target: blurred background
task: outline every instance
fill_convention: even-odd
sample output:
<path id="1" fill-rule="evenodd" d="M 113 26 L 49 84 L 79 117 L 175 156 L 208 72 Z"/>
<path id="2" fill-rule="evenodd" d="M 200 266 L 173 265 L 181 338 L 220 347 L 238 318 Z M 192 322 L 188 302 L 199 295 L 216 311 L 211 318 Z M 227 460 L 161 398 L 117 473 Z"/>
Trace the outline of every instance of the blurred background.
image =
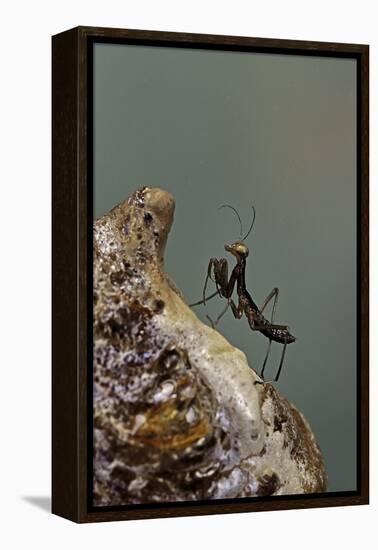
<path id="1" fill-rule="evenodd" d="M 326 461 L 330 491 L 356 490 L 356 109 L 356 61 L 349 59 L 102 44 L 96 44 L 94 58 L 94 202 L 95 218 L 100 216 L 144 185 L 161 187 L 171 192 L 176 200 L 175 220 L 167 246 L 166 269 L 191 303 L 200 299 L 210 257 L 228 257 L 231 268 L 235 261 L 223 248 L 239 238 L 239 221 L 231 210 L 218 208 L 226 202 L 238 209 L 246 232 L 250 224 L 252 203 L 256 210 L 255 226 L 246 243 L 250 249 L 247 267 L 247 286 L 254 300 L 260 305 L 275 285 L 280 289 L 275 322 L 289 325 L 298 341 L 288 347 L 284 368 L 277 386 L 280 392 L 298 407 L 310 422 Z M 227 339 L 245 352 L 251 365 L 259 372 L 268 342 L 263 336 L 250 330 L 246 319 L 236 320 L 229 310 L 217 327 Z M 196 307 L 196 313 L 206 322 L 206 313 L 214 317 L 224 308 L 224 302 L 216 297 L 205 307 Z M 280 345 L 274 343 L 265 377 L 274 378 L 282 349 Z"/>

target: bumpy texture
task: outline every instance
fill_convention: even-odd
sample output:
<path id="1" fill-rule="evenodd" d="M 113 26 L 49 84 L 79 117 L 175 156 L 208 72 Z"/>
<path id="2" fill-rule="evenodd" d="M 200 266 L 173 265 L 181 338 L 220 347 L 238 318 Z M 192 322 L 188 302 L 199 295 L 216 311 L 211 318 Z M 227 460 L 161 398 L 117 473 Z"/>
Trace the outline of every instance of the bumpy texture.
<path id="1" fill-rule="evenodd" d="M 319 492 L 326 491 L 326 478 L 322 457 L 310 428 L 302 415 L 269 384 L 255 384 L 259 377 L 248 364 L 243 353 L 229 344 L 218 332 L 200 322 L 185 302 L 180 292 L 164 271 L 164 251 L 174 212 L 174 199 L 169 193 L 157 188 L 143 188 L 94 223 L 94 503 L 98 506 L 136 503 L 182 501 Z"/>

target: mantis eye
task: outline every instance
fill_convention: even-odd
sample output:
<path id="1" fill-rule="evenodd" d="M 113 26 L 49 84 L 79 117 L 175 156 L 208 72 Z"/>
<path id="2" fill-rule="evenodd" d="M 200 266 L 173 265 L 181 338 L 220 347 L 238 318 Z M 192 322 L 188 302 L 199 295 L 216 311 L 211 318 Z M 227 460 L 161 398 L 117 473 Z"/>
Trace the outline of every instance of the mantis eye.
<path id="1" fill-rule="evenodd" d="M 238 253 L 245 256 L 248 256 L 249 250 L 247 246 L 243 244 L 240 244 L 237 249 Z"/>

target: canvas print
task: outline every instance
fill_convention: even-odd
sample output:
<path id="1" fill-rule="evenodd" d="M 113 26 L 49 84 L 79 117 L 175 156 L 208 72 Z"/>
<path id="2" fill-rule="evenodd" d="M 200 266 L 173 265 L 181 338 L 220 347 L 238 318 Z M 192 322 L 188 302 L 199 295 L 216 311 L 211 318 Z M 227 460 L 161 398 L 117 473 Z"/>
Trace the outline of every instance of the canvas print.
<path id="1" fill-rule="evenodd" d="M 119 44 L 95 43 L 93 53 L 93 342 L 89 342 L 92 354 L 93 438 L 93 468 L 92 505 L 97 508 L 164 503 L 220 501 L 356 491 L 357 487 L 357 69 L 356 59 L 333 57 Z"/>

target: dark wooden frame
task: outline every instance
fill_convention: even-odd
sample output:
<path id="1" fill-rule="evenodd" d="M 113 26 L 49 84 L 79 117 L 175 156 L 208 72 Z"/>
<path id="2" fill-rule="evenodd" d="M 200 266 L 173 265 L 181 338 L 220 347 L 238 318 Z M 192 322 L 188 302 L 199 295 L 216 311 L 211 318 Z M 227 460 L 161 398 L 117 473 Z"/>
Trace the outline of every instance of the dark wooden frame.
<path id="1" fill-rule="evenodd" d="M 368 233 L 369 221 L 369 46 L 363 45 L 239 37 L 84 27 L 78 27 L 52 37 L 53 143 L 52 169 L 53 187 L 52 199 L 53 255 L 53 277 L 52 296 L 53 300 L 52 405 L 52 512 L 77 522 L 89 522 L 175 516 L 180 516 L 367 504 L 369 497 L 369 304 L 369 239 Z M 92 187 L 91 111 L 92 45 L 94 41 L 184 47 L 343 57 L 351 57 L 357 59 L 358 83 L 357 188 L 359 269 L 358 274 L 359 301 L 358 324 L 358 352 L 359 358 L 358 381 L 358 490 L 353 492 L 254 499 L 244 499 L 196 503 L 92 509 L 88 498 L 91 475 L 91 419 L 88 411 L 91 404 L 90 382 L 87 377 L 91 350 L 86 343 L 91 341 L 91 298 L 92 282 L 91 267 Z"/>

